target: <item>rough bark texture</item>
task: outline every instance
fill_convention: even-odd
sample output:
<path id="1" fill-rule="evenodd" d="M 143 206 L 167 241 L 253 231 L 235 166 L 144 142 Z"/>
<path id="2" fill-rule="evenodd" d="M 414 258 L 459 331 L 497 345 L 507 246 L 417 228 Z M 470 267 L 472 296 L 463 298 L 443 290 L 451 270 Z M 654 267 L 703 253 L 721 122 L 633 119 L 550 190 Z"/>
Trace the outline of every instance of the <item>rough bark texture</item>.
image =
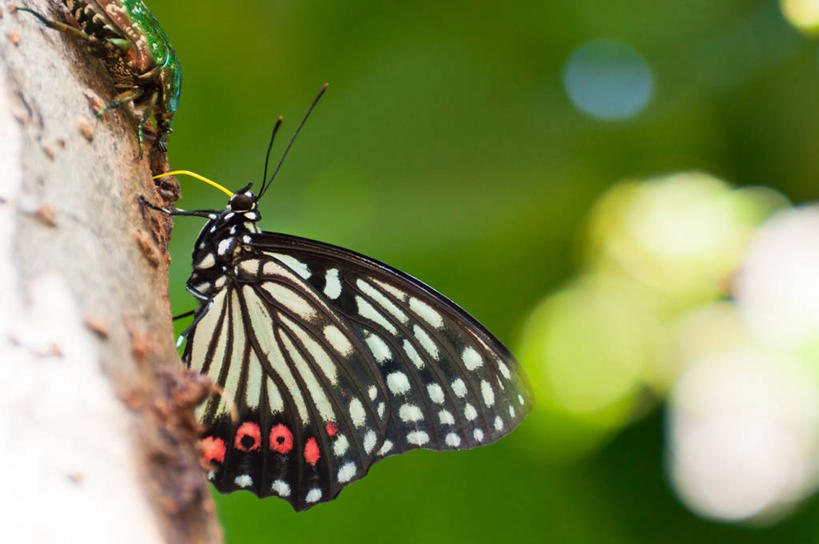
<path id="1" fill-rule="evenodd" d="M 136 160 L 135 115 L 125 108 L 96 119 L 86 91 L 94 91 L 106 102 L 116 93 L 104 66 L 77 40 L 44 27 L 33 17 L 2 2 L 0 21 L 0 381 L 0 508 L 4 512 L 3 533 L 7 541 L 138 542 L 214 542 L 222 538 L 194 445 L 197 430 L 191 411 L 205 386 L 183 375 L 173 343 L 167 287 L 169 220 L 139 206 L 138 196 L 165 203 L 175 199 L 175 181 L 157 190 L 151 178 L 151 169 L 165 169 L 163 155 Z M 65 12 L 58 1 L 26 0 L 28 6 L 59 18 Z"/>

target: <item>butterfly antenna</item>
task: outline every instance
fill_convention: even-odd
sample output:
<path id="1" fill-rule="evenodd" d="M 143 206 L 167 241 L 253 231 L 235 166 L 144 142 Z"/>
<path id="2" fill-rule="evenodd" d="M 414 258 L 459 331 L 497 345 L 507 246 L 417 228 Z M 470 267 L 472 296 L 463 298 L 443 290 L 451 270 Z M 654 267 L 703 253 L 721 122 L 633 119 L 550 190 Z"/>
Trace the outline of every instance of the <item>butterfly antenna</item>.
<path id="1" fill-rule="evenodd" d="M 277 133 L 283 121 L 283 117 L 280 115 L 277 119 L 273 129 L 269 144 L 267 149 L 265 161 L 264 171 L 261 185 L 260 192 L 264 192 L 266 183 L 270 156 L 274 141 Z"/>
<path id="2" fill-rule="evenodd" d="M 264 186 L 257 197 L 257 201 L 272 183 L 279 171 L 296 138 L 322 96 L 328 87 L 330 83 L 325 83 L 315 98 L 308 110 L 303 119 L 291 138 L 276 168 L 268 182 Z"/>

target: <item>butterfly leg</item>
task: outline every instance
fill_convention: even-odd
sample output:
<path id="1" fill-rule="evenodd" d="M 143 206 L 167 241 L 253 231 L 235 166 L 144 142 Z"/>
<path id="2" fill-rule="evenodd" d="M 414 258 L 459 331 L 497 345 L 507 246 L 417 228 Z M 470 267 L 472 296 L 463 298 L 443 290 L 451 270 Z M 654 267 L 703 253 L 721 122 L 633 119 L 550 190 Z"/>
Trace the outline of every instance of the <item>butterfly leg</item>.
<path id="1" fill-rule="evenodd" d="M 193 321 L 178 337 L 176 345 L 177 349 L 181 347 L 188 335 L 198 324 L 205 316 L 208 312 L 213 303 L 213 298 L 205 295 L 189 287 L 188 290 L 195 293 L 194 294 L 197 298 L 204 297 L 204 299 L 201 307 L 202 309 L 195 317 Z"/>
<path id="2" fill-rule="evenodd" d="M 172 317 L 173 321 L 194 315 L 196 310 L 192 310 L 185 312 Z"/>
<path id="3" fill-rule="evenodd" d="M 219 218 L 223 211 L 211 209 L 205 210 L 185 210 L 173 207 L 169 208 L 158 206 L 150 202 L 142 196 L 139 196 L 139 201 L 142 205 L 170 216 L 185 216 L 200 217 L 214 220 Z"/>

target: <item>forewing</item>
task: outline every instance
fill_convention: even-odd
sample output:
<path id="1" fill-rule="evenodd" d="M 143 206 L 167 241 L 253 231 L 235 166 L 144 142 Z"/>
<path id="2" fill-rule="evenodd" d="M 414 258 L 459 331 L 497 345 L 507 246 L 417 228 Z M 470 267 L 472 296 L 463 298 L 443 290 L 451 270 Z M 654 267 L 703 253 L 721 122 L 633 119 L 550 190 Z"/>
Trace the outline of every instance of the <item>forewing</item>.
<path id="1" fill-rule="evenodd" d="M 375 410 L 387 418 L 387 433 L 377 453 L 379 458 L 421 447 L 436 450 L 466 449 L 493 442 L 511 432 L 525 417 L 531 406 L 531 393 L 520 367 L 507 348 L 472 317 L 450 300 L 419 281 L 387 265 L 343 248 L 284 234 L 263 233 L 253 235 L 251 245 L 285 264 L 302 277 L 364 342 L 386 386 L 388 397 L 385 403 L 373 403 Z"/>

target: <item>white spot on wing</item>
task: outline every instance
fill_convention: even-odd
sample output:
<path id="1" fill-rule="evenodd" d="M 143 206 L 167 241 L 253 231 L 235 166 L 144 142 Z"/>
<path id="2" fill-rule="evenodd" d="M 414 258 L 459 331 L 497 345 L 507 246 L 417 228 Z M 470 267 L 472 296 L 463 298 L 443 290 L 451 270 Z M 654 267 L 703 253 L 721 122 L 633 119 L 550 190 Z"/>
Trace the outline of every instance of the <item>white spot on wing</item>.
<path id="1" fill-rule="evenodd" d="M 336 325 L 328 325 L 323 329 L 323 333 L 328 342 L 343 356 L 348 356 L 353 352 L 353 347 L 348 339 Z"/>
<path id="2" fill-rule="evenodd" d="M 451 425 L 455 423 L 455 420 L 452 414 L 447 410 L 443 409 L 439 411 L 439 422 L 443 425 Z"/>
<path id="3" fill-rule="evenodd" d="M 509 408 L 509 413 L 511 418 L 515 418 L 516 412 L 513 406 L 510 405 Z"/>
<path id="4" fill-rule="evenodd" d="M 406 353 L 411 361 L 419 370 L 424 368 L 424 362 L 412 344 L 408 339 L 405 339 L 403 343 L 403 348 Z"/>
<path id="5" fill-rule="evenodd" d="M 323 291 L 325 295 L 331 299 L 335 299 L 339 297 L 342 291 L 342 286 L 339 277 L 339 270 L 334 268 L 326 270 L 325 279 L 325 286 Z"/>
<path id="6" fill-rule="evenodd" d="M 470 346 L 465 348 L 462 354 L 462 359 L 465 365 L 468 370 L 473 371 L 482 366 L 483 362 L 481 355 L 472 347 Z"/>
<path id="7" fill-rule="evenodd" d="M 370 430 L 366 434 L 363 441 L 363 446 L 366 453 L 369 454 L 375 446 L 377 441 L 377 437 L 374 431 Z"/>
<path id="8" fill-rule="evenodd" d="M 485 405 L 490 407 L 494 405 L 495 400 L 494 396 L 494 392 L 489 382 L 485 380 L 482 380 L 480 385 L 481 387 L 481 391 Z"/>
<path id="9" fill-rule="evenodd" d="M 461 378 L 458 378 L 452 382 L 451 386 L 453 391 L 458 397 L 462 398 L 466 395 L 467 391 L 465 384 Z"/>
<path id="10" fill-rule="evenodd" d="M 380 286 L 383 289 L 398 299 L 403 301 L 406 297 L 406 294 L 402 291 L 394 286 L 386 282 L 371 278 L 373 282 Z"/>
<path id="11" fill-rule="evenodd" d="M 423 348 L 436 360 L 439 356 L 438 349 L 435 343 L 425 330 L 416 324 L 413 328 L 414 334 Z"/>
<path id="12" fill-rule="evenodd" d="M 287 497 L 290 495 L 291 491 L 289 484 L 281 479 L 278 479 L 273 481 L 271 488 L 276 494 L 282 497 Z"/>
<path id="13" fill-rule="evenodd" d="M 373 355 L 377 363 L 383 363 L 391 358 L 391 353 L 389 348 L 382 338 L 379 335 L 371 334 L 365 338 L 365 341 Z"/>
<path id="14" fill-rule="evenodd" d="M 408 320 L 408 316 L 380 291 L 360 278 L 356 282 L 357 287 L 365 294 L 374 300 L 378 304 L 399 320 L 405 324 Z"/>
<path id="15" fill-rule="evenodd" d="M 443 404 L 445 398 L 443 390 L 439 384 L 435 383 L 432 383 L 427 386 L 427 390 L 430 398 L 434 403 L 439 404 Z"/>
<path id="16" fill-rule="evenodd" d="M 461 443 L 461 438 L 455 433 L 450 432 L 446 435 L 445 439 L 445 443 L 449 446 L 455 448 L 459 447 Z"/>
<path id="17" fill-rule="evenodd" d="M 308 491 L 305 497 L 305 502 L 309 503 L 313 503 L 317 502 L 321 499 L 322 495 L 322 490 L 319 488 L 313 488 Z"/>
<path id="18" fill-rule="evenodd" d="M 253 485 L 253 481 L 252 477 L 248 474 L 242 474 L 235 477 L 234 482 L 238 486 L 244 488 L 249 487 Z"/>
<path id="19" fill-rule="evenodd" d="M 196 262 L 195 268 L 202 270 L 203 269 L 207 269 L 212 267 L 216 264 L 215 258 L 213 254 L 209 252 L 206 256 L 201 259 L 197 264 Z"/>
<path id="20" fill-rule="evenodd" d="M 304 279 L 308 279 L 311 275 L 309 268 L 306 264 L 289 255 L 277 253 L 272 253 L 273 256 L 285 264 L 289 268 Z"/>
<path id="21" fill-rule="evenodd" d="M 497 415 L 494 421 L 494 426 L 496 431 L 501 431 L 503 427 L 503 422 L 501 417 Z"/>
<path id="22" fill-rule="evenodd" d="M 336 438 L 333 447 L 334 454 L 338 457 L 340 457 L 344 455 L 348 449 L 349 445 L 348 440 L 344 434 L 339 434 Z"/>
<path id="23" fill-rule="evenodd" d="M 424 431 L 413 431 L 408 433 L 406 438 L 408 443 L 420 446 L 425 444 L 429 442 L 429 438 L 428 434 Z"/>
<path id="24" fill-rule="evenodd" d="M 376 386 L 375 385 L 368 387 L 368 395 L 371 401 L 373 401 L 376 399 L 378 391 Z"/>
<path id="25" fill-rule="evenodd" d="M 428 323 L 434 327 L 439 328 L 443 327 L 443 319 L 441 315 L 429 305 L 419 299 L 412 297 L 409 301 L 410 308 Z"/>
<path id="26" fill-rule="evenodd" d="M 476 441 L 480 442 L 484 439 L 484 435 L 483 431 L 479 428 L 476 428 L 473 433 L 473 435 Z"/>
<path id="27" fill-rule="evenodd" d="M 399 410 L 399 417 L 402 421 L 406 423 L 419 421 L 424 419 L 423 412 L 416 406 L 412 404 L 403 404 Z"/>
<path id="28" fill-rule="evenodd" d="M 377 453 L 377 455 L 382 456 L 389 452 L 392 448 L 393 447 L 393 443 L 389 440 L 385 440 L 381 447 Z"/>
<path id="29" fill-rule="evenodd" d="M 477 415 L 478 415 L 476 410 L 470 403 L 466 403 L 466 405 L 464 409 L 464 416 L 465 416 L 467 420 L 471 421 L 475 419 L 476 419 Z"/>
<path id="30" fill-rule="evenodd" d="M 365 424 L 366 418 L 366 414 L 364 410 L 363 406 L 360 400 L 355 398 L 349 403 L 349 411 L 352 422 L 357 428 Z"/>
<path id="31" fill-rule="evenodd" d="M 378 416 L 379 418 L 383 418 L 385 411 L 385 404 L 384 402 L 380 402 L 377 409 Z"/>
<path id="32" fill-rule="evenodd" d="M 403 394 L 410 390 L 410 385 L 407 376 L 403 372 L 398 371 L 388 374 L 386 379 L 387 385 L 390 391 L 395 395 Z"/>
<path id="33" fill-rule="evenodd" d="M 226 255 L 230 252 L 231 246 L 235 239 L 233 238 L 225 238 L 218 243 L 217 247 L 217 251 L 220 256 Z"/>
<path id="34" fill-rule="evenodd" d="M 389 332 L 394 335 L 398 334 L 397 329 L 378 311 L 366 300 L 360 296 L 356 296 L 355 298 L 359 314 L 363 317 L 372 321 L 375 323 L 380 325 Z"/>
<path id="35" fill-rule="evenodd" d="M 510 379 L 511 374 L 509 369 L 507 365 L 502 361 L 498 361 L 498 366 L 501 373 L 506 380 Z"/>
<path id="36" fill-rule="evenodd" d="M 343 465 L 342 465 L 338 472 L 337 478 L 340 483 L 345 483 L 351 480 L 355 476 L 356 472 L 356 468 L 355 463 L 349 462 Z"/>

